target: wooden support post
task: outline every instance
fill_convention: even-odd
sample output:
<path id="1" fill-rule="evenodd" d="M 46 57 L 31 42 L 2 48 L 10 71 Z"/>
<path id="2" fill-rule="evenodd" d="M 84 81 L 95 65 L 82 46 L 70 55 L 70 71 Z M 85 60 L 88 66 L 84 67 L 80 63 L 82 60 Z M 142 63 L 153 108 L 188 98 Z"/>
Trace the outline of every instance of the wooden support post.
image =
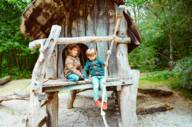
<path id="1" fill-rule="evenodd" d="M 128 60 L 128 45 L 126 44 L 118 44 L 117 47 L 117 53 L 116 55 L 117 59 L 118 77 L 123 78 L 125 78 L 131 75 L 131 76 L 133 79 L 131 85 L 127 86 L 123 86 L 121 91 L 120 98 L 120 103 L 121 119 L 121 123 L 118 125 L 121 125 L 123 127 L 136 127 L 137 125 L 136 106 L 137 88 L 138 84 L 139 74 L 137 71 L 132 71 L 130 68 Z M 126 33 L 127 29 L 123 26 L 127 26 L 127 23 L 125 18 L 123 17 L 121 21 L 120 27 L 119 30 L 118 35 L 122 37 L 127 37 Z"/>
<path id="2" fill-rule="evenodd" d="M 78 90 L 73 90 L 69 92 L 71 93 L 70 94 L 67 101 L 67 109 L 72 109 L 73 107 L 74 102 L 76 97 L 77 91 Z"/>
<path id="3" fill-rule="evenodd" d="M 133 76 L 133 84 L 129 86 L 123 86 L 120 97 L 120 102 L 121 118 L 122 126 L 125 127 L 135 127 L 137 126 L 137 122 L 136 107 L 137 93 L 139 77 L 139 72 L 134 70 L 133 72 L 132 70 Z"/>
<path id="4" fill-rule="evenodd" d="M 47 127 L 58 127 L 58 111 L 59 105 L 58 100 L 59 102 L 58 96 L 58 92 L 50 92 L 52 93 L 47 93 L 48 97 L 48 101 L 46 107 L 47 114 L 48 116 Z"/>
<path id="5" fill-rule="evenodd" d="M 31 91 L 30 94 L 30 106 L 28 114 L 28 118 L 27 119 L 29 120 L 26 120 L 26 127 L 41 127 L 41 124 L 42 126 L 47 118 L 47 115 L 45 111 L 46 110 L 41 109 L 41 106 L 40 101 L 37 95 L 34 91 Z"/>
<path id="6" fill-rule="evenodd" d="M 41 43 L 40 54 L 38 59 L 33 70 L 32 75 L 32 82 L 36 81 L 40 81 L 46 77 L 47 78 L 55 78 L 57 74 L 56 69 L 57 64 L 56 63 L 56 55 L 55 40 L 56 39 L 59 37 L 61 31 L 61 27 L 57 25 L 53 25 L 51 29 L 51 31 L 48 38 Z M 29 46 L 30 48 L 30 45 Z"/>
<path id="7" fill-rule="evenodd" d="M 46 62 L 44 66 L 46 69 L 45 68 L 46 73 L 45 78 L 48 79 L 53 79 L 57 78 L 57 51 L 58 50 L 56 46 L 56 42 L 57 38 L 59 38 L 61 31 L 61 26 L 55 25 L 53 25 L 51 31 L 47 40 L 48 40 L 47 43 L 45 43 L 44 47 L 48 49 L 44 49 L 48 51 L 47 52 L 44 57 L 48 57 L 46 58 Z"/>
<path id="8" fill-rule="evenodd" d="M 42 94 L 41 87 L 42 89 L 42 85 L 41 83 L 44 79 L 45 78 L 54 78 L 57 76 L 56 67 L 57 67 L 56 60 L 56 56 L 55 41 L 59 36 L 61 31 L 61 27 L 57 25 L 53 25 L 51 29 L 51 31 L 48 38 L 42 43 L 41 42 L 40 54 L 38 59 L 33 70 L 32 75 L 32 79 L 30 97 L 30 106 L 28 118 L 29 118 L 27 125 L 30 127 L 38 127 L 42 122 L 42 120 L 46 118 L 46 114 L 41 108 L 41 101 L 39 97 L 37 96 Z"/>

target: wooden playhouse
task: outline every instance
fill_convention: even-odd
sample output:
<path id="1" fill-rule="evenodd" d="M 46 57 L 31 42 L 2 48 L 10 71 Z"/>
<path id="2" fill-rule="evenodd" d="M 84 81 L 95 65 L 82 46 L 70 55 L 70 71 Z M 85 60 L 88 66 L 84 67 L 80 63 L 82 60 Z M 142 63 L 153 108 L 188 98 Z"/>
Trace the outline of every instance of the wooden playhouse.
<path id="1" fill-rule="evenodd" d="M 107 54 L 111 53 L 111 56 L 109 60 L 108 75 L 106 86 L 116 93 L 116 99 L 119 103 L 121 116 L 121 125 L 124 127 L 135 127 L 137 123 L 136 108 L 136 103 L 137 91 L 139 76 L 139 71 L 130 69 L 128 61 L 128 55 L 133 49 L 139 45 L 140 40 L 140 36 L 131 18 L 123 0 L 34 0 L 26 9 L 23 14 L 21 27 L 21 31 L 24 35 L 32 37 L 35 40 L 31 42 L 29 44 L 30 49 L 39 48 L 39 57 L 33 69 L 30 98 L 30 111 L 27 120 L 26 126 L 33 127 L 39 127 L 45 124 L 49 127 L 58 127 L 58 100 L 59 102 L 58 94 L 60 91 L 67 90 L 71 90 L 71 96 L 68 101 L 68 108 L 72 108 L 76 93 L 77 90 L 88 89 L 93 88 L 90 81 L 66 82 L 63 72 L 65 56 L 66 56 L 66 47 L 70 44 L 79 44 L 81 48 L 80 58 L 82 66 L 83 64 L 84 66 L 86 58 L 84 53 L 87 48 L 92 47 L 97 49 L 99 58 L 105 61 Z M 46 111 L 42 109 L 45 105 Z M 112 48 L 111 52 L 107 51 Z M 113 43 L 112 47 L 109 46 Z"/>

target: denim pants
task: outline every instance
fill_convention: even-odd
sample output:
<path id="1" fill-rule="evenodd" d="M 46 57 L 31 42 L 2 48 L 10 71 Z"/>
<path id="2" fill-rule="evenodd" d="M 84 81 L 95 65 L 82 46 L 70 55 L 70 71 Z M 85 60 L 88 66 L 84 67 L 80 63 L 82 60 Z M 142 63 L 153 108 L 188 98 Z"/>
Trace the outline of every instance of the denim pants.
<path id="1" fill-rule="evenodd" d="M 81 78 L 76 74 L 70 74 L 67 76 L 67 80 L 70 81 L 77 81 Z"/>
<path id="2" fill-rule="evenodd" d="M 92 79 L 93 91 L 93 97 L 95 101 L 99 99 L 99 86 L 102 92 L 103 95 L 104 93 L 104 102 L 107 102 L 107 93 L 106 88 L 103 84 L 104 78 L 104 76 L 94 76 L 90 79 Z"/>

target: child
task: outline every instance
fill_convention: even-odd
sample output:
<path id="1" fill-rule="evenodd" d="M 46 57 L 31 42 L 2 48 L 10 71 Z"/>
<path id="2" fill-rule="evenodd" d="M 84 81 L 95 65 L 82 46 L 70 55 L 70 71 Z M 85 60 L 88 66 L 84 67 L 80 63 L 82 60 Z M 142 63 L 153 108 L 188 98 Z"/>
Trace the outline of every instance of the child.
<path id="1" fill-rule="evenodd" d="M 97 58 L 96 59 L 97 54 L 95 49 L 89 49 L 86 51 L 86 55 L 88 59 L 86 62 L 85 67 L 84 65 L 83 75 L 85 79 L 89 79 L 88 78 L 87 72 L 91 77 L 93 88 L 93 96 L 95 103 L 97 107 L 101 107 L 101 103 L 99 99 L 99 85 L 102 91 L 102 94 L 104 94 L 103 108 L 104 110 L 107 109 L 107 95 L 106 88 L 103 84 L 104 76 L 104 63 Z"/>
<path id="2" fill-rule="evenodd" d="M 81 73 L 82 67 L 80 63 L 79 56 L 78 58 L 80 50 L 80 49 L 78 45 L 74 44 L 70 45 L 69 45 L 67 49 L 68 53 L 67 58 L 66 56 L 65 63 L 64 74 L 66 78 L 70 81 L 77 81 L 81 78 L 83 78 L 82 74 Z"/>

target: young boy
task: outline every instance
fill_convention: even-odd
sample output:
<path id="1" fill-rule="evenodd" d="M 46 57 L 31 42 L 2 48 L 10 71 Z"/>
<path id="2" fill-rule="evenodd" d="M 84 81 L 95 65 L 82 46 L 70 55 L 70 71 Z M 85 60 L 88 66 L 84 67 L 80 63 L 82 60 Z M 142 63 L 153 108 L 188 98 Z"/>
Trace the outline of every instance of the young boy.
<path id="1" fill-rule="evenodd" d="M 78 56 L 79 56 L 80 49 L 78 45 L 74 44 L 70 45 L 69 45 L 67 49 L 68 53 L 67 58 L 66 56 L 65 63 L 64 74 L 67 79 L 67 80 L 72 81 L 77 81 L 81 78 L 83 78 L 82 74 L 81 73 L 82 67 Z"/>
<path id="2" fill-rule="evenodd" d="M 104 63 L 97 58 L 96 59 L 97 55 L 97 54 L 95 49 L 89 49 L 86 51 L 86 55 L 88 59 L 86 62 L 85 66 L 84 67 L 83 73 L 84 79 L 88 79 L 88 77 L 87 72 L 91 77 L 93 88 L 93 96 L 95 103 L 97 107 L 101 107 L 101 103 L 99 99 L 100 98 L 99 95 L 99 87 L 101 88 L 102 92 L 104 95 L 104 99 L 103 108 L 104 110 L 107 109 L 107 95 L 106 88 L 103 84 L 104 76 Z"/>

